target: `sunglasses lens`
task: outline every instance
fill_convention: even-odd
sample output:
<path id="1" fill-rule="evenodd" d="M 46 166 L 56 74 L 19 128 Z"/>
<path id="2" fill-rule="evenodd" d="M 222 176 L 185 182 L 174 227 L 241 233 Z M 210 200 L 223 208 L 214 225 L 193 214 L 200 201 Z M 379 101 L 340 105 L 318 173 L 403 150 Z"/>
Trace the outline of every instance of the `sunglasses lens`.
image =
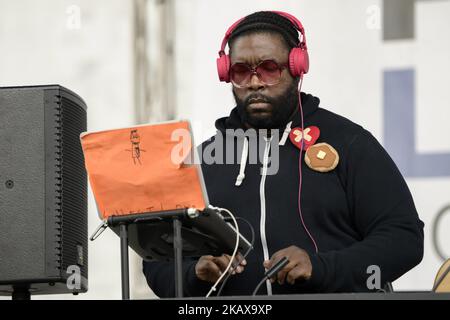
<path id="1" fill-rule="evenodd" d="M 254 72 L 258 77 L 261 81 L 267 85 L 274 85 L 279 83 L 281 75 L 281 68 L 275 61 L 267 60 L 262 62 L 256 67 L 256 71 L 253 71 L 249 65 L 242 63 L 237 63 L 231 66 L 230 73 L 230 77 L 233 83 L 238 86 L 247 86 Z"/>
<path id="2" fill-rule="evenodd" d="M 281 73 L 280 67 L 279 66 L 276 62 L 272 61 L 264 61 L 258 66 L 257 71 L 261 81 L 268 85 L 273 85 L 278 83 L 280 79 Z"/>
<path id="3" fill-rule="evenodd" d="M 233 65 L 232 66 L 230 72 L 231 79 L 235 84 L 240 85 L 245 85 L 251 76 L 252 72 L 246 64 L 238 63 Z"/>

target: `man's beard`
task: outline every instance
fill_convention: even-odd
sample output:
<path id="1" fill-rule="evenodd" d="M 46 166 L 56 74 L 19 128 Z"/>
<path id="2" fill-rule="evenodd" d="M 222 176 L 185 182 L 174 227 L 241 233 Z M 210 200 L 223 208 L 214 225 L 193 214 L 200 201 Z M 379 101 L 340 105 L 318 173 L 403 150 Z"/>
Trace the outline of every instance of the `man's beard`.
<path id="1" fill-rule="evenodd" d="M 276 98 L 271 98 L 259 93 L 253 93 L 244 100 L 239 99 L 236 94 L 233 87 L 233 94 L 237 105 L 237 109 L 243 123 L 247 124 L 251 127 L 257 129 L 273 129 L 284 128 L 298 106 L 298 98 L 297 83 L 293 82 L 292 86 L 289 86 L 285 92 Z M 265 116 L 252 114 L 249 110 L 249 101 L 252 99 L 259 99 L 263 100 L 271 105 L 271 111 Z"/>

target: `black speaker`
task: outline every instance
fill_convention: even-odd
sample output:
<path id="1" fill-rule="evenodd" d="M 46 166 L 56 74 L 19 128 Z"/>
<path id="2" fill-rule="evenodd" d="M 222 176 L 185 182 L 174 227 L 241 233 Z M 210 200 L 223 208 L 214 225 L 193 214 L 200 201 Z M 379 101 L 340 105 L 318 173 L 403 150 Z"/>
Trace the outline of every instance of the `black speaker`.
<path id="1" fill-rule="evenodd" d="M 8 87 L 0 88 L 0 295 L 14 295 L 76 293 L 86 292 L 88 287 L 87 202 L 87 177 L 79 136 L 87 127 L 86 105 L 80 97 L 64 87 L 56 85 L 46 86 Z"/>

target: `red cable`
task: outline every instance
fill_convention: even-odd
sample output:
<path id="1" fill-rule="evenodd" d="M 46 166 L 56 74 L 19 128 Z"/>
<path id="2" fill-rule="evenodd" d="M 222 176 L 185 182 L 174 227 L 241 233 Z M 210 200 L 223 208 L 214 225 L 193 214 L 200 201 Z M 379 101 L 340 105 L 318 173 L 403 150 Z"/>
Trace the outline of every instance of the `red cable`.
<path id="1" fill-rule="evenodd" d="M 300 94 L 303 81 L 303 75 L 301 75 L 300 78 L 299 88 L 297 94 L 298 94 L 299 104 L 299 109 L 301 117 L 302 140 L 300 145 L 299 166 L 299 182 L 298 205 L 298 209 L 301 221 L 303 226 L 309 237 L 312 241 L 314 245 L 316 253 L 318 253 L 318 248 L 317 243 L 305 224 L 301 209 L 301 199 L 302 177 L 302 157 L 303 149 L 304 141 L 303 143 L 304 134 L 303 136 L 304 128 L 303 109 L 302 107 L 301 94 Z"/>

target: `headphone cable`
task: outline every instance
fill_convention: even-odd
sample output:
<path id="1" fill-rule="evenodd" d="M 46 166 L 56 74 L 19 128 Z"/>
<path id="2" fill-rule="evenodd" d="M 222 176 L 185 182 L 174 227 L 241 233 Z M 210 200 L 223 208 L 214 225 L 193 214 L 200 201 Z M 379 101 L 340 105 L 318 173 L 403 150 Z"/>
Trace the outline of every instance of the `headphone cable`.
<path id="1" fill-rule="evenodd" d="M 318 247 L 316 242 L 314 238 L 307 227 L 305 222 L 303 216 L 301 208 L 301 200 L 302 178 L 302 157 L 304 142 L 303 143 L 304 133 L 304 119 L 302 103 L 301 98 L 301 89 L 303 82 L 303 75 L 301 75 L 300 78 L 298 92 L 299 108 L 301 119 L 302 141 L 300 145 L 299 164 L 299 181 L 298 204 L 298 210 L 302 224 L 306 232 L 313 243 L 315 250 L 316 253 L 318 253 Z"/>

